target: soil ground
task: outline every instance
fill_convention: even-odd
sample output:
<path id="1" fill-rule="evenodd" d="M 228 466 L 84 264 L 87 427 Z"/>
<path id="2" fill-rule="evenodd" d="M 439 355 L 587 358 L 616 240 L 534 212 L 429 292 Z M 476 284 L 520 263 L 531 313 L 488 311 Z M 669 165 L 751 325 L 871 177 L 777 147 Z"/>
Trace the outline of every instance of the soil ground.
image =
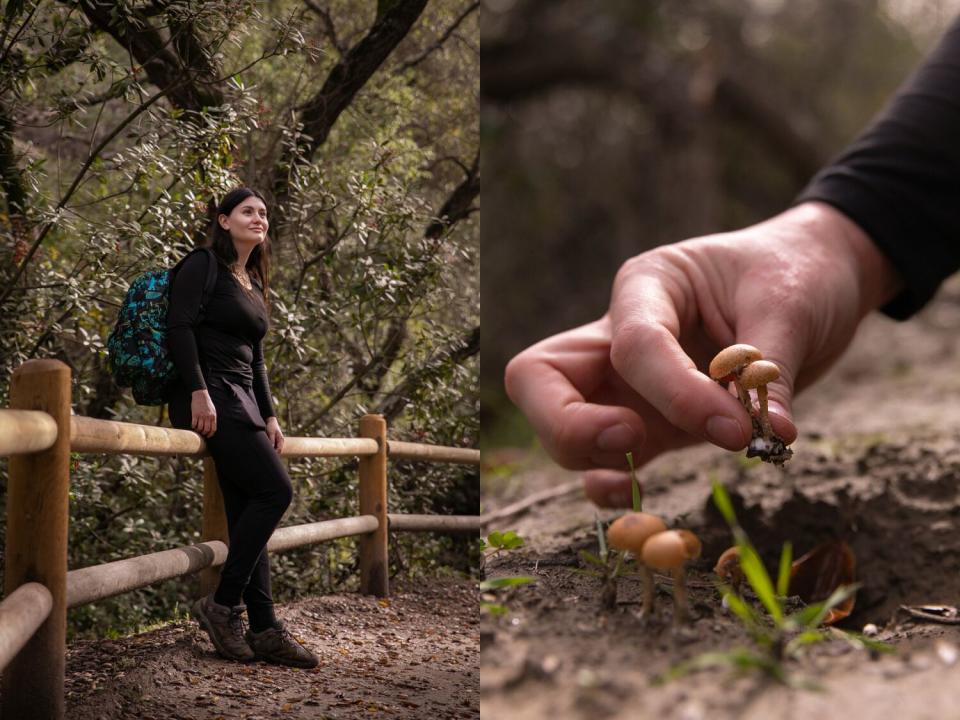
<path id="1" fill-rule="evenodd" d="M 485 528 L 516 531 L 527 540 L 523 548 L 493 559 L 486 576 L 534 575 L 538 582 L 501 592 L 498 599 L 510 608 L 507 617 L 481 619 L 481 718 L 674 718 L 681 720 L 736 718 L 870 718 L 875 719 L 960 718 L 960 626 L 912 620 L 900 605 L 960 603 L 960 287 L 954 281 L 921 314 L 904 324 L 876 315 L 867 319 L 842 361 L 795 403 L 795 419 L 800 430 L 793 457 L 782 470 L 714 448 L 701 447 L 662 456 L 639 472 L 645 491 L 644 510 L 661 515 L 670 527 L 687 527 L 702 537 L 703 553 L 689 574 L 694 622 L 680 633 L 672 628 L 672 601 L 666 581 L 660 583 L 657 618 L 644 626 L 635 616 L 642 584 L 630 576 L 620 582 L 618 607 L 612 612 L 599 611 L 599 581 L 576 571 L 584 566 L 579 550 L 597 551 L 594 507 L 578 492 L 557 497 Z M 752 673 L 737 676 L 725 669 L 703 670 L 664 684 L 654 684 L 655 676 L 700 653 L 750 645 L 744 630 L 721 606 L 710 569 L 723 549 L 732 544 L 730 533 L 710 501 L 711 480 L 721 480 L 731 493 L 739 518 L 770 569 L 775 567 L 782 542 L 792 541 L 795 558 L 827 539 L 846 539 L 856 555 L 859 589 L 853 614 L 839 625 L 855 631 L 872 622 L 897 652 L 875 657 L 840 640 L 811 646 L 802 657 L 787 664 L 789 678 L 820 687 L 816 690 L 787 687 Z M 492 512 L 533 492 L 577 479 L 540 456 L 529 455 L 505 477 L 483 477 L 483 510 Z M 602 509 L 599 516 L 606 522 L 620 513 Z"/>
<path id="2" fill-rule="evenodd" d="M 66 717 L 72 720 L 216 720 L 285 718 L 338 719 L 385 717 L 412 720 L 423 718 L 477 718 L 479 713 L 478 647 L 479 637 L 475 582 L 431 581 L 397 591 L 384 600 L 358 595 L 337 595 L 308 598 L 276 608 L 278 615 L 292 632 L 320 657 L 319 667 L 307 670 L 270 665 L 264 662 L 238 663 L 220 658 L 205 633 L 191 620 L 118 640 L 78 642 L 68 648 L 66 666 Z"/>

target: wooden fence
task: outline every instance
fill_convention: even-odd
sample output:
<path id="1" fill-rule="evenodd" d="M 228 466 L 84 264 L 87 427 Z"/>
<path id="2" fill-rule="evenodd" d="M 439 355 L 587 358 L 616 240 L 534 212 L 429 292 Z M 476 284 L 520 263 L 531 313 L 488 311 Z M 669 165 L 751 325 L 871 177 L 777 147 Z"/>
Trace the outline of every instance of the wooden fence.
<path id="1" fill-rule="evenodd" d="M 0 409 L 0 455 L 9 455 L 5 560 L 5 597 L 0 606 L 0 669 L 2 673 L 2 717 L 21 720 L 62 719 L 64 715 L 64 686 L 67 610 L 172 578 L 201 572 L 201 594 L 212 592 L 219 579 L 219 568 L 226 560 L 228 536 L 225 512 L 214 465 L 202 437 L 195 432 L 72 416 L 70 367 L 56 360 L 30 360 L 18 367 L 11 377 L 10 409 Z M 188 455 L 204 457 L 203 542 L 80 569 L 67 570 L 69 466 L 70 452 L 152 455 Z M 267 546 L 275 552 L 341 537 L 359 536 L 360 592 L 382 596 L 388 595 L 387 551 L 389 530 L 479 533 L 479 516 L 394 515 L 387 512 L 387 459 L 409 459 L 479 465 L 479 450 L 435 446 L 389 440 L 383 416 L 368 415 L 361 418 L 358 438 L 286 437 L 282 453 L 286 457 L 359 457 L 359 515 L 276 529 Z"/>

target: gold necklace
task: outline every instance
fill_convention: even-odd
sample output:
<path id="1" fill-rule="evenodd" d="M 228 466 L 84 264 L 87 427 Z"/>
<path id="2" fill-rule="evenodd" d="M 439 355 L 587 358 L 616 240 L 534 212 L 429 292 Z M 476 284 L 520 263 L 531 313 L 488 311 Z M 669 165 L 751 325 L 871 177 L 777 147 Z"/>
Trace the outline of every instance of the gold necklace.
<path id="1" fill-rule="evenodd" d="M 231 267 L 231 272 L 242 287 L 247 290 L 252 290 L 252 283 L 246 270 L 238 271 L 235 268 Z"/>

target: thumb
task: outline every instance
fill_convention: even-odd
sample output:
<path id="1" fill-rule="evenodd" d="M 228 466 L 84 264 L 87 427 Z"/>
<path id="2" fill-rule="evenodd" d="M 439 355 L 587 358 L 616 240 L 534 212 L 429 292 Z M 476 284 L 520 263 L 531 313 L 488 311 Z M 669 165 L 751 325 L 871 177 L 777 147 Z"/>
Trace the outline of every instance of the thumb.
<path id="1" fill-rule="evenodd" d="M 795 332 L 790 332 L 793 326 L 787 322 L 768 316 L 751 323 L 744 323 L 742 330 L 738 327 L 737 341 L 752 345 L 763 353 L 763 359 L 775 363 L 780 371 L 780 378 L 767 386 L 769 418 L 774 431 L 788 445 L 795 441 L 798 433 L 793 420 L 792 405 L 796 378 L 801 366 L 805 351 Z"/>

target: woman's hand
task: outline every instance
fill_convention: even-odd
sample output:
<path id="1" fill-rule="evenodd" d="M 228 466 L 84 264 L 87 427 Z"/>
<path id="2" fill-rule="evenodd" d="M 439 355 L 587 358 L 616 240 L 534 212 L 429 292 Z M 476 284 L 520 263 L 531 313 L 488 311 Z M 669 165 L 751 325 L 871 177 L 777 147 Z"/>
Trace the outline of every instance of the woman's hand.
<path id="1" fill-rule="evenodd" d="M 192 421 L 191 426 L 193 430 L 206 437 L 211 437 L 216 431 L 217 418 L 216 417 L 216 409 L 207 389 L 194 390 L 192 394 L 191 409 Z"/>
<path id="2" fill-rule="evenodd" d="M 632 451 L 638 466 L 665 451 L 706 439 L 729 450 L 743 449 L 751 437 L 751 422 L 738 400 L 704 374 L 711 358 L 722 348 L 736 342 L 753 344 L 780 367 L 781 379 L 769 387 L 773 429 L 789 443 L 798 434 L 791 418 L 792 395 L 826 370 L 847 347 L 863 315 L 892 298 L 900 283 L 891 265 L 861 229 L 832 207 L 808 202 L 767 221 L 736 232 L 708 236 L 658 248 L 626 261 L 614 282 L 609 310 L 601 319 L 544 340 L 514 358 L 506 370 L 508 396 L 523 410 L 553 458 L 569 469 L 625 468 L 625 452 Z M 598 473 L 597 488 L 587 476 L 587 495 L 596 502 L 604 495 L 629 498 L 629 485 Z"/>
<path id="3" fill-rule="evenodd" d="M 284 443 L 284 437 L 279 425 L 278 419 L 274 416 L 270 416 L 266 421 L 266 433 L 272 445 L 278 453 L 281 453 Z"/>

